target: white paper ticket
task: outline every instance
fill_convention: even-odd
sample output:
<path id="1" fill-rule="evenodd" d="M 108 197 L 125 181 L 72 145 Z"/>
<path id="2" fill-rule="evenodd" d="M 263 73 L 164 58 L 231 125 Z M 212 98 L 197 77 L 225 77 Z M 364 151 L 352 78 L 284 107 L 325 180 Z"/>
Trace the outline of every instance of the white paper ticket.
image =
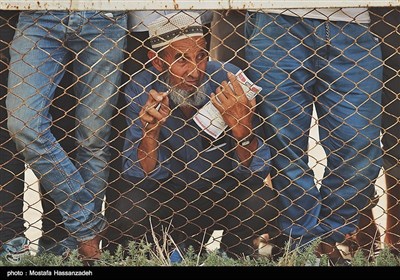
<path id="1" fill-rule="evenodd" d="M 193 118 L 197 125 L 201 128 L 207 133 L 216 139 L 220 136 L 227 126 L 224 121 L 221 114 L 215 106 L 210 101 L 202 107 L 195 115 Z M 248 99 L 251 100 L 260 92 L 262 88 L 256 85 L 249 80 L 242 70 L 235 74 L 242 87 Z"/>

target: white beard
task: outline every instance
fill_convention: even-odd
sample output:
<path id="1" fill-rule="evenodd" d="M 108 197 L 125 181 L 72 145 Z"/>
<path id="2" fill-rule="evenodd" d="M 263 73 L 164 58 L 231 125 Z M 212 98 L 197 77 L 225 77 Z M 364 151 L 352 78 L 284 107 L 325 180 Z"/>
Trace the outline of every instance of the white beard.
<path id="1" fill-rule="evenodd" d="M 169 97 L 174 103 L 175 104 L 179 106 L 191 106 L 196 107 L 204 104 L 209 98 L 206 94 L 204 89 L 205 89 L 204 85 L 201 85 L 193 92 L 177 88 L 171 88 L 171 89 L 168 95 Z M 169 85 L 169 77 L 166 77 L 161 79 L 167 85 Z"/>

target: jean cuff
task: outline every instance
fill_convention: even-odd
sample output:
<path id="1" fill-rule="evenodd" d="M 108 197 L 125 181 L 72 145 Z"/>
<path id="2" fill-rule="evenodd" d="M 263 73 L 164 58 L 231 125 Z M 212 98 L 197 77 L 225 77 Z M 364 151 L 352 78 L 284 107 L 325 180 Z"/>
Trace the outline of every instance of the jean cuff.
<path id="1" fill-rule="evenodd" d="M 96 219 L 98 220 L 97 224 L 90 226 L 90 228 L 86 226 L 85 227 L 90 229 L 80 232 L 84 234 L 81 235 L 76 237 L 79 243 L 80 242 L 87 241 L 92 239 L 97 236 L 101 233 L 106 229 L 108 223 L 107 222 L 103 216 L 100 217 Z M 93 222 L 90 223 L 93 224 Z"/>

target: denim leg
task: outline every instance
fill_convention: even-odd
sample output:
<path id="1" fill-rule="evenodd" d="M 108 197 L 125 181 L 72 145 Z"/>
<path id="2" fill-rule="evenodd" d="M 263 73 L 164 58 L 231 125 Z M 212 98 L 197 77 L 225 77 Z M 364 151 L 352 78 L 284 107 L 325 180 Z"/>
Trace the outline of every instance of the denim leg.
<path id="1" fill-rule="evenodd" d="M 380 56 L 372 37 L 367 33 L 365 27 L 353 24 L 343 23 L 347 37 L 356 31 L 355 39 L 345 40 L 342 35 L 334 40 L 326 37 L 328 33 L 326 22 L 318 20 L 302 19 L 280 15 L 256 13 L 250 16 L 245 32 L 250 41 L 250 45 L 246 47 L 246 59 L 251 62 L 252 67 L 248 72 L 249 78 L 263 88 L 259 109 L 265 120 L 266 135 L 274 153 L 272 158 L 274 186 L 279 192 L 284 211 L 279 219 L 281 228 L 293 238 L 301 238 L 300 243 L 306 243 L 316 237 L 325 237 L 334 232 L 339 232 L 331 237 L 334 243 L 344 240 L 343 234 L 350 233 L 355 229 L 357 218 L 357 209 L 361 209 L 373 193 L 372 188 L 380 167 L 379 135 L 380 73 L 378 60 Z M 308 140 L 313 102 L 318 109 L 321 139 L 328 156 L 328 164 L 321 192 L 317 189 L 312 171 L 308 165 Z M 352 177 L 352 181 L 341 184 L 334 180 L 340 175 L 331 172 L 342 171 L 351 163 L 353 172 L 346 171 L 345 180 Z M 341 119 L 340 134 L 331 137 L 331 132 L 338 128 L 331 123 L 328 127 L 327 120 Z M 343 98 L 345 92 L 348 100 L 342 102 L 343 107 L 347 105 L 352 113 L 340 109 L 340 104 L 327 100 Z M 340 60 L 334 55 L 335 49 L 344 50 L 341 54 L 342 59 L 353 60 L 352 64 Z M 356 142 L 345 142 L 347 138 L 356 135 Z M 367 67 L 352 69 L 354 64 L 361 64 Z M 330 26 L 331 30 L 336 37 L 338 30 Z M 342 207 L 343 201 L 354 206 Z M 344 147 L 338 151 L 334 148 L 338 145 Z M 363 48 L 373 51 L 371 56 Z M 340 76 L 350 69 L 348 76 Z M 351 30 L 354 25 L 360 30 Z M 353 86 L 347 91 L 349 82 Z M 367 69 L 377 69 L 370 73 Z M 346 113 L 351 115 L 345 118 Z M 358 156 L 353 159 L 354 153 Z M 348 133 L 347 128 L 352 128 Z"/>
<path id="2" fill-rule="evenodd" d="M 76 99 L 73 95 L 72 89 L 67 89 L 74 82 L 72 78 L 72 64 L 68 68 L 56 91 L 55 96 L 50 109 L 50 113 L 53 119 L 51 130 L 53 134 L 70 158 L 75 159 L 76 144 L 73 132 L 75 127 L 75 109 L 70 109 L 76 107 Z M 39 189 L 41 196 L 41 203 L 43 211 L 42 218 L 42 235 L 38 241 L 38 254 L 50 252 L 56 255 L 61 255 L 68 249 L 72 250 L 78 248 L 78 241 L 69 234 L 64 225 L 62 216 L 56 205 L 51 197 L 41 185 Z M 69 111 L 66 113 L 66 108 Z"/>
<path id="3" fill-rule="evenodd" d="M 10 86 L 7 104 L 10 118 L 8 123 L 17 144 L 17 148 L 23 152 L 26 160 L 40 180 L 42 185 L 50 194 L 57 205 L 65 221 L 65 225 L 69 232 L 80 240 L 92 239 L 104 226 L 104 220 L 96 214 L 98 210 L 94 201 L 94 194 L 87 188 L 83 187 L 85 182 L 80 173 L 57 142 L 50 131 L 51 119 L 49 112 L 49 106 L 54 94 L 55 87 L 60 81 L 63 73 L 62 69 L 68 60 L 69 50 L 63 47 L 63 42 L 72 30 L 65 25 L 69 20 L 69 12 L 43 12 L 21 13 L 20 19 L 11 52 Z M 97 33 L 102 33 L 98 29 Z"/>
<path id="4" fill-rule="evenodd" d="M 274 188 L 278 191 L 283 210 L 279 219 L 279 224 L 282 230 L 289 236 L 296 238 L 305 236 L 308 229 L 313 228 L 318 222 L 320 194 L 314 182 L 314 173 L 308 165 L 308 138 L 312 113 L 314 74 L 311 58 L 314 54 L 313 50 L 302 43 L 303 39 L 313 32 L 313 25 L 307 26 L 303 29 L 296 30 L 297 33 L 288 33 L 287 29 L 292 28 L 297 22 L 296 18 L 258 13 L 252 15 L 246 26 L 245 32 L 250 41 L 245 51 L 247 61 L 251 61 L 252 66 L 248 71 L 249 78 L 263 88 L 258 103 L 258 109 L 264 119 L 264 127 L 266 131 L 266 136 L 272 150 L 272 175 Z"/>
<path id="5" fill-rule="evenodd" d="M 319 120 L 319 131 L 321 142 L 327 156 L 327 165 L 320 189 L 322 197 L 322 207 L 319 218 L 333 230 L 335 229 L 344 234 L 355 231 L 359 217 L 358 213 L 367 206 L 374 194 L 374 185 L 382 165 L 380 142 L 382 81 L 382 72 L 381 51 L 371 34 L 367 32 L 367 27 L 362 25 L 343 23 L 329 24 L 331 38 L 330 42 L 331 46 L 327 54 L 328 64 L 323 61 L 319 61 L 320 65 L 324 65 L 319 72 L 320 81 L 315 87 L 319 95 L 316 104 Z M 338 240 L 340 236 L 331 236 L 334 241 Z"/>
<path id="6" fill-rule="evenodd" d="M 100 215 L 109 173 L 110 148 L 108 144 L 111 132 L 111 121 L 115 111 L 121 80 L 124 55 L 123 51 L 126 47 L 126 36 L 127 17 L 126 13 L 113 13 L 113 20 L 107 17 L 102 13 L 86 12 L 88 23 L 82 26 L 80 35 L 85 40 L 70 40 L 69 45 L 74 51 L 79 52 L 78 59 L 74 63 L 74 72 L 79 78 L 74 90 L 76 96 L 79 100 L 76 110 L 77 125 L 76 134 L 78 145 L 76 160 L 86 188 L 95 196 L 95 215 Z"/>
<path id="7" fill-rule="evenodd" d="M 9 64 L 9 50 L 8 45 L 13 39 L 15 23 L 18 18 L 18 12 L 6 11 L 1 11 L 0 14 L 0 242 L 6 242 L 16 237 L 23 235 L 25 230 L 23 215 L 24 172 L 25 168 L 24 162 L 18 154 L 16 149 L 15 144 L 12 140 L 7 128 L 7 113 L 5 103 L 7 88 L 8 73 L 7 68 Z"/>

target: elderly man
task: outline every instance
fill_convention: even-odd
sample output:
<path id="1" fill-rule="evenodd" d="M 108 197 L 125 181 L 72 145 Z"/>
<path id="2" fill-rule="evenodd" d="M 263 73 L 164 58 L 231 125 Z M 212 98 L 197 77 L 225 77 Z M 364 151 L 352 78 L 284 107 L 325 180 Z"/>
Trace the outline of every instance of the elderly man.
<path id="1" fill-rule="evenodd" d="M 121 190 L 122 196 L 115 204 L 115 218 L 110 230 L 119 243 L 125 245 L 128 241 L 145 239 L 152 242 L 169 236 L 183 251 L 190 246 L 199 251 L 215 229 L 222 230 L 221 248 L 230 256 L 237 257 L 256 253 L 253 243 L 255 237 L 268 231 L 278 213 L 275 199 L 277 194 L 264 183 L 269 171 L 270 152 L 258 133 L 257 117 L 254 111 L 255 99 L 249 98 L 234 74 L 238 72 L 238 68 L 228 63 L 223 65 L 219 62 L 210 62 L 199 16 L 190 12 L 178 12 L 158 19 L 149 26 L 152 50 L 147 54 L 153 66 L 137 74 L 126 88 L 128 129 L 125 143 L 123 169 L 125 178 L 135 183 L 135 187 L 128 190 Z M 215 120 L 204 108 L 215 109 L 211 115 L 219 115 L 225 125 L 218 135 L 212 134 L 211 125 L 204 128 L 199 114 L 210 117 L 213 125 Z"/>

